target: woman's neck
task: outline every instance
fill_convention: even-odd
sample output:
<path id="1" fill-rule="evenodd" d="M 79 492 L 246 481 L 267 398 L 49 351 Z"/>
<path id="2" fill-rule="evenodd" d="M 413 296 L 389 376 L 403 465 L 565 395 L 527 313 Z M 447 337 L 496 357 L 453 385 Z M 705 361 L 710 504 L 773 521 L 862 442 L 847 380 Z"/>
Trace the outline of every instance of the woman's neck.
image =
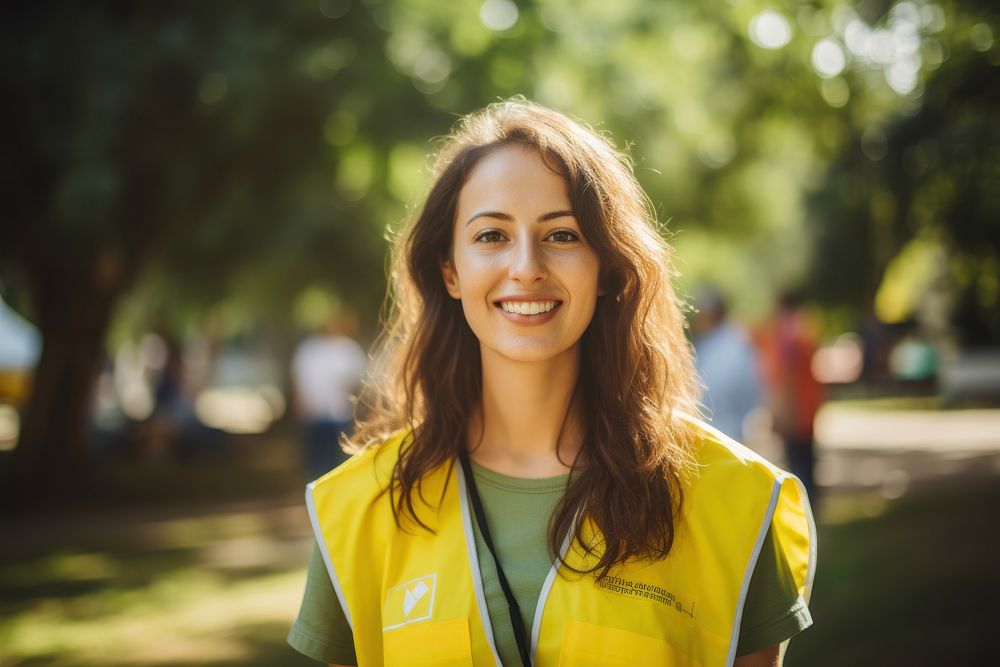
<path id="1" fill-rule="evenodd" d="M 536 363 L 515 362 L 484 352 L 482 360 L 483 389 L 481 406 L 471 418 L 468 431 L 471 457 L 476 463 L 493 471 L 515 477 L 532 478 L 551 477 L 567 473 L 579 452 L 582 438 L 578 407 L 573 399 L 578 373 L 578 350 L 573 348 L 553 359 Z"/>

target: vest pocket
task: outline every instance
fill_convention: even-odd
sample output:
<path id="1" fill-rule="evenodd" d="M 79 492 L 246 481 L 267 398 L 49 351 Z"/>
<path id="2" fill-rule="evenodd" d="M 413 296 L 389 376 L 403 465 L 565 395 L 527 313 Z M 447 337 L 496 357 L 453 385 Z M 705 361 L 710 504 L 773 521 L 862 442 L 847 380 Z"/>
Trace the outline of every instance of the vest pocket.
<path id="1" fill-rule="evenodd" d="M 569 619 L 567 623 L 559 663 L 560 667 L 636 667 L 640 665 L 657 665 L 673 667 L 700 667 L 700 663 L 682 652 L 664 640 L 638 633 Z"/>
<path id="2" fill-rule="evenodd" d="M 469 631 L 467 618 L 459 618 L 446 621 L 414 623 L 383 632 L 383 654 L 386 667 L 406 666 L 419 667 L 441 666 L 446 667 L 468 667 L 473 664 Z"/>

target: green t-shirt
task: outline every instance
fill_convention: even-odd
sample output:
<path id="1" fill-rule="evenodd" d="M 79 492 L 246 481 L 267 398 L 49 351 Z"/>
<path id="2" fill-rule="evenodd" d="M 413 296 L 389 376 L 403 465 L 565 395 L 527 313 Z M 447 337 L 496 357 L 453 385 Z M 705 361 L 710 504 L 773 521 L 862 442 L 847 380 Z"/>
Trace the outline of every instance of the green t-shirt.
<path id="1" fill-rule="evenodd" d="M 541 588 L 552 565 L 547 546 L 547 531 L 550 517 L 564 491 L 568 476 L 543 479 L 524 479 L 505 476 L 473 464 L 473 473 L 497 553 L 522 614 L 524 626 L 530 633 Z M 811 625 L 812 621 L 808 608 L 798 593 L 787 564 L 774 544 L 775 536 L 771 531 L 763 544 L 748 590 L 736 654 L 742 655 L 778 644 Z M 288 636 L 289 644 L 302 653 L 320 662 L 350 665 L 356 664 L 352 633 L 335 593 L 319 550 L 315 547 L 309 565 L 306 588 L 300 612 Z M 519 665 L 520 660 L 504 597 L 492 558 L 473 520 L 479 565 L 495 642 L 504 665 Z"/>

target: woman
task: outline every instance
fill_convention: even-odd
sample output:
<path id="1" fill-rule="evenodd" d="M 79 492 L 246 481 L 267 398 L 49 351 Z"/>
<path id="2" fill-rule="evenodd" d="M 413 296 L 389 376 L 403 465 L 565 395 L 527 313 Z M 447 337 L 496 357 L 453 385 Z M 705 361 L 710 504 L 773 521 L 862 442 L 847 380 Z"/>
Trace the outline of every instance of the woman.
<path id="1" fill-rule="evenodd" d="M 308 487 L 307 500 L 318 540 L 302 609 L 288 641 L 305 654 L 339 665 L 770 665 L 780 663 L 779 644 L 811 623 L 805 603 L 811 584 L 814 547 L 809 509 L 797 481 L 693 418 L 694 377 L 680 309 L 669 283 L 669 249 L 658 233 L 628 163 L 607 140 L 556 112 L 520 99 L 497 104 L 462 120 L 438 155 L 436 178 L 421 212 L 397 241 L 392 275 L 396 307 L 383 352 L 384 371 L 367 385 L 364 399 L 372 415 L 352 441 L 358 455 Z"/>

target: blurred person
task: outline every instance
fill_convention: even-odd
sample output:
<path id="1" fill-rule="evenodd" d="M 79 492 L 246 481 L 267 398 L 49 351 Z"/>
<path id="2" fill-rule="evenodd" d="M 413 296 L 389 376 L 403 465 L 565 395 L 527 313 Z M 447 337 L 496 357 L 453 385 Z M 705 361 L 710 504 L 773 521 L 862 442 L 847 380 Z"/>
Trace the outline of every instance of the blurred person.
<path id="1" fill-rule="evenodd" d="M 323 329 L 300 342 L 293 356 L 292 367 L 296 412 L 304 428 L 304 466 L 310 478 L 315 479 L 342 463 L 347 457 L 340 444 L 342 435 L 350 435 L 353 430 L 353 396 L 359 390 L 367 359 L 364 351 L 354 338 L 357 328 L 356 318 L 351 312 L 341 311 L 329 317 Z"/>
<path id="2" fill-rule="evenodd" d="M 893 334 L 878 316 L 873 303 L 867 306 L 860 329 L 863 359 L 862 376 L 867 384 L 872 387 L 879 388 L 887 386 L 890 382 L 889 357 L 893 344 Z"/>
<path id="3" fill-rule="evenodd" d="M 814 477 L 815 461 L 814 421 L 824 399 L 823 387 L 812 375 L 811 363 L 817 348 L 817 339 L 810 321 L 801 305 L 801 297 L 792 291 L 779 295 L 774 319 L 764 338 L 764 355 L 773 431 L 781 438 L 789 470 L 803 482 L 814 508 L 818 500 Z"/>
<path id="4" fill-rule="evenodd" d="M 153 370 L 152 389 L 153 409 L 146 423 L 144 445 L 146 462 L 159 466 L 173 458 L 176 453 L 177 439 L 188 417 L 192 414 L 191 399 L 186 390 L 184 361 L 180 345 L 175 337 L 164 332 L 145 337 L 145 347 L 155 349 L 155 366 Z"/>
<path id="5" fill-rule="evenodd" d="M 317 540 L 300 613 L 288 638 L 293 647 L 318 660 L 342 665 L 635 664 L 771 665 L 780 662 L 779 645 L 812 623 L 805 600 L 811 587 L 815 546 L 804 492 L 796 479 L 692 416 L 696 403 L 694 370 L 680 309 L 670 285 L 670 249 L 659 234 L 629 164 L 608 139 L 557 112 L 516 98 L 463 118 L 442 148 L 427 201 L 396 242 L 392 277 L 395 308 L 380 356 L 380 373 L 367 381 L 361 399 L 372 411 L 351 442 L 358 454 L 308 487 L 307 501 Z"/>
<path id="6" fill-rule="evenodd" d="M 9 403 L 19 408 L 26 403 L 30 389 L 30 377 L 40 355 L 41 347 L 41 338 L 37 330 L 14 310 L 0 296 L 0 403 Z"/>
<path id="7" fill-rule="evenodd" d="M 744 422 L 748 414 L 763 403 L 757 354 L 747 331 L 729 318 L 727 304 L 721 293 L 713 287 L 705 286 L 696 292 L 694 325 L 695 339 L 695 362 L 703 387 L 702 402 L 709 410 L 711 424 L 726 435 L 745 442 Z"/>

